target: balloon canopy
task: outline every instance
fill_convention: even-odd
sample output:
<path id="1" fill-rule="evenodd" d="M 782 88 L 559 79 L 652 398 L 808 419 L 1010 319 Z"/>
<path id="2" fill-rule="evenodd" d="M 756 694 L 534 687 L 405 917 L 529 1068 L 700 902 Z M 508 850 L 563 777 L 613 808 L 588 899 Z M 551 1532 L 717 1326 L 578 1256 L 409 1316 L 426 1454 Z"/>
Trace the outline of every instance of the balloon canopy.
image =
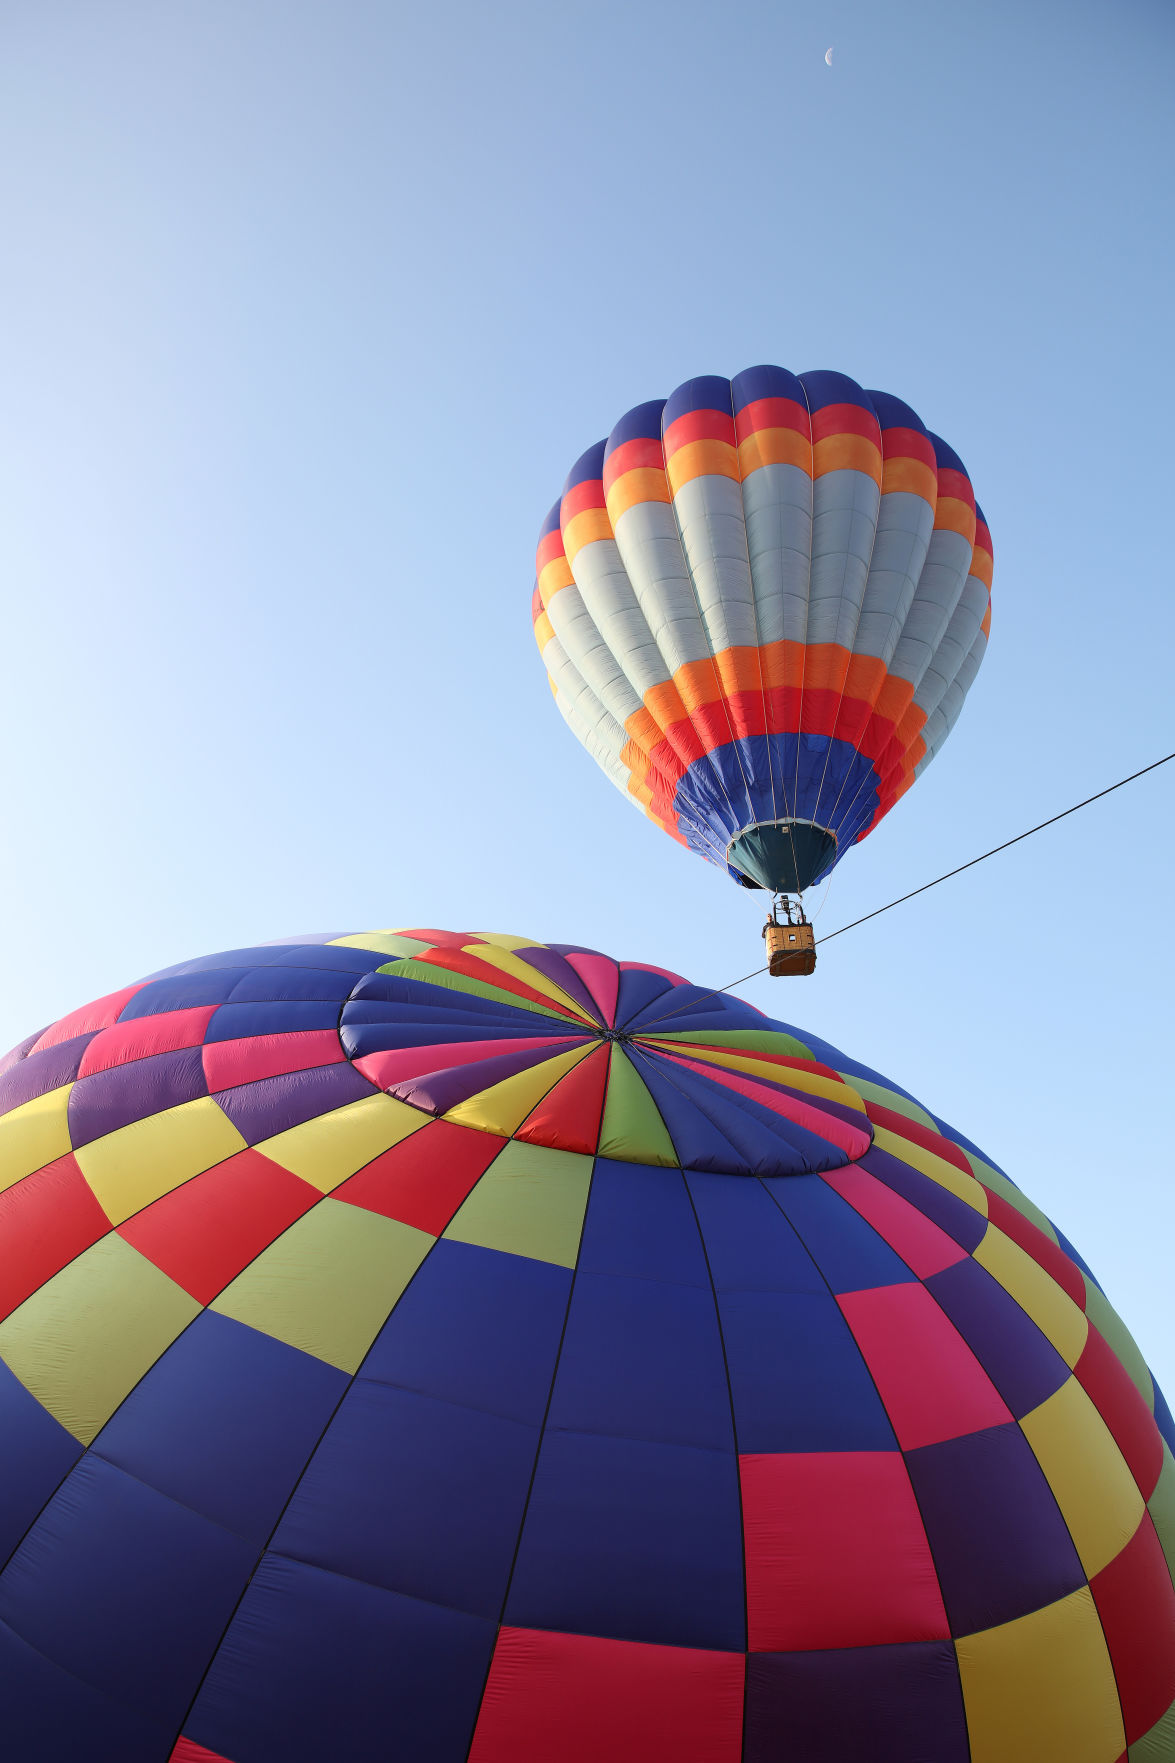
<path id="1" fill-rule="evenodd" d="M 908 1762 L 1097 1763 L 1169 1757 L 1175 1713 L 1175 1430 L 1137 1349 L 1075 1249 L 973 1144 L 887 1080 L 820 1041 L 654 967 L 520 938 L 416 930 L 299 939 L 190 962 L 73 1011 L 0 1064 L 0 1728 L 19 1763 L 372 1763 L 645 1763 Z"/>
<path id="2" fill-rule="evenodd" d="M 822 877 L 881 820 L 939 750 L 955 722 L 983 657 L 990 621 L 991 539 L 960 458 L 901 401 L 832 371 L 802 374 L 762 365 L 728 380 L 704 376 L 630 412 L 574 465 L 539 537 L 532 608 L 535 632 L 560 712 L 604 772 L 663 830 L 746 885 L 796 893 Z"/>

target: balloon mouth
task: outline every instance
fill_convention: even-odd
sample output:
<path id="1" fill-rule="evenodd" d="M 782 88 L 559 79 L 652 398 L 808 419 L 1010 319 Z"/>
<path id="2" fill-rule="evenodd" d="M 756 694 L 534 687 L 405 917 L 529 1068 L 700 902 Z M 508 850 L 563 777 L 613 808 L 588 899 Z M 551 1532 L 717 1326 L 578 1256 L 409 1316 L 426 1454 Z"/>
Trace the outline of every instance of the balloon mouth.
<path id="1" fill-rule="evenodd" d="M 743 829 L 726 847 L 726 860 L 744 885 L 777 893 L 801 893 L 824 874 L 836 861 L 838 846 L 836 837 L 830 830 L 810 821 L 791 818 L 755 824 Z"/>

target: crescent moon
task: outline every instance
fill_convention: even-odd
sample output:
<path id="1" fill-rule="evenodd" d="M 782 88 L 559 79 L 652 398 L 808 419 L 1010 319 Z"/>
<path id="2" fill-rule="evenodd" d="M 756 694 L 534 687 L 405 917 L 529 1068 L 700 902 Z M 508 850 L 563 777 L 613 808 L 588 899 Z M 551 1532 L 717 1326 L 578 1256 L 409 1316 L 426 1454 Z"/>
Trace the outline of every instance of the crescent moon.
<path id="1" fill-rule="evenodd" d="M 833 56 L 833 47 L 829 47 L 826 52 L 824 58 L 826 65 L 831 67 Z"/>

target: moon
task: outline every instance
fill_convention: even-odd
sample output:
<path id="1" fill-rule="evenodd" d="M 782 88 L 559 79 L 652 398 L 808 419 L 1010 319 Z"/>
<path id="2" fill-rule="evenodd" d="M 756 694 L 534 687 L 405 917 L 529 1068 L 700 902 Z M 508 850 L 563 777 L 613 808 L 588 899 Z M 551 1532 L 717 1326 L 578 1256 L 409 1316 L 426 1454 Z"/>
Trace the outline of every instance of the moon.
<path id="1" fill-rule="evenodd" d="M 830 46 L 826 51 L 824 58 L 826 64 L 831 67 L 833 58 L 833 47 Z"/>

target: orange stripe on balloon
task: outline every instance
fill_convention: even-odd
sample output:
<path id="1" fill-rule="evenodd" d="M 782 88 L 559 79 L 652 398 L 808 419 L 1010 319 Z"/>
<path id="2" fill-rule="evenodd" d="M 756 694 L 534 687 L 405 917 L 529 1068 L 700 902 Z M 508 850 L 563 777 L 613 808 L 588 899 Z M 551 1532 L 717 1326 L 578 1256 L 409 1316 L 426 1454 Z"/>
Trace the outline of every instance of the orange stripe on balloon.
<path id="1" fill-rule="evenodd" d="M 537 644 L 541 653 L 554 636 L 554 631 L 550 620 L 545 611 L 541 611 L 534 621 L 534 631 Z"/>
<path id="2" fill-rule="evenodd" d="M 538 589 L 545 606 L 549 608 L 555 595 L 564 588 L 573 585 L 574 579 L 566 554 L 561 551 L 558 557 L 552 560 L 540 573 L 538 579 Z"/>
<path id="3" fill-rule="evenodd" d="M 973 549 L 971 564 L 969 573 L 984 583 L 990 592 L 992 584 L 994 564 L 990 553 L 976 543 Z"/>
<path id="4" fill-rule="evenodd" d="M 990 598 L 981 625 L 981 631 L 985 638 L 989 637 L 991 624 L 991 614 L 992 610 Z"/>
<path id="5" fill-rule="evenodd" d="M 573 518 L 562 530 L 568 561 L 572 563 L 580 550 L 590 543 L 614 539 L 612 526 L 605 507 L 587 509 Z"/>
<path id="6" fill-rule="evenodd" d="M 832 434 L 813 444 L 814 477 L 818 477 L 828 472 L 848 469 L 857 470 L 871 477 L 880 486 L 882 479 L 882 458 L 879 446 L 873 441 L 858 434 Z"/>
<path id="7" fill-rule="evenodd" d="M 938 484 L 936 472 L 920 460 L 905 456 L 892 457 L 887 454 L 884 460 L 881 483 L 883 494 L 901 492 L 919 495 L 934 509 L 937 500 Z"/>
<path id="8" fill-rule="evenodd" d="M 944 496 L 940 493 L 935 510 L 935 530 L 952 530 L 962 535 L 970 544 L 974 544 L 976 521 L 973 507 L 961 500 L 952 496 Z"/>
<path id="9" fill-rule="evenodd" d="M 732 444 L 716 440 L 701 440 L 685 444 L 667 459 L 667 474 L 675 494 L 686 483 L 700 476 L 722 476 L 741 482 L 738 456 Z"/>
<path id="10" fill-rule="evenodd" d="M 659 466 L 655 469 L 647 468 L 632 469 L 617 478 L 607 493 L 607 510 L 614 529 L 623 515 L 634 505 L 652 503 L 668 504 L 671 500 L 671 493 L 664 469 Z"/>
<path id="11" fill-rule="evenodd" d="M 795 466 L 811 476 L 813 468 L 811 444 L 807 437 L 790 428 L 762 429 L 747 436 L 740 442 L 738 453 L 741 476 L 744 480 L 754 471 L 764 466 L 782 464 Z"/>

